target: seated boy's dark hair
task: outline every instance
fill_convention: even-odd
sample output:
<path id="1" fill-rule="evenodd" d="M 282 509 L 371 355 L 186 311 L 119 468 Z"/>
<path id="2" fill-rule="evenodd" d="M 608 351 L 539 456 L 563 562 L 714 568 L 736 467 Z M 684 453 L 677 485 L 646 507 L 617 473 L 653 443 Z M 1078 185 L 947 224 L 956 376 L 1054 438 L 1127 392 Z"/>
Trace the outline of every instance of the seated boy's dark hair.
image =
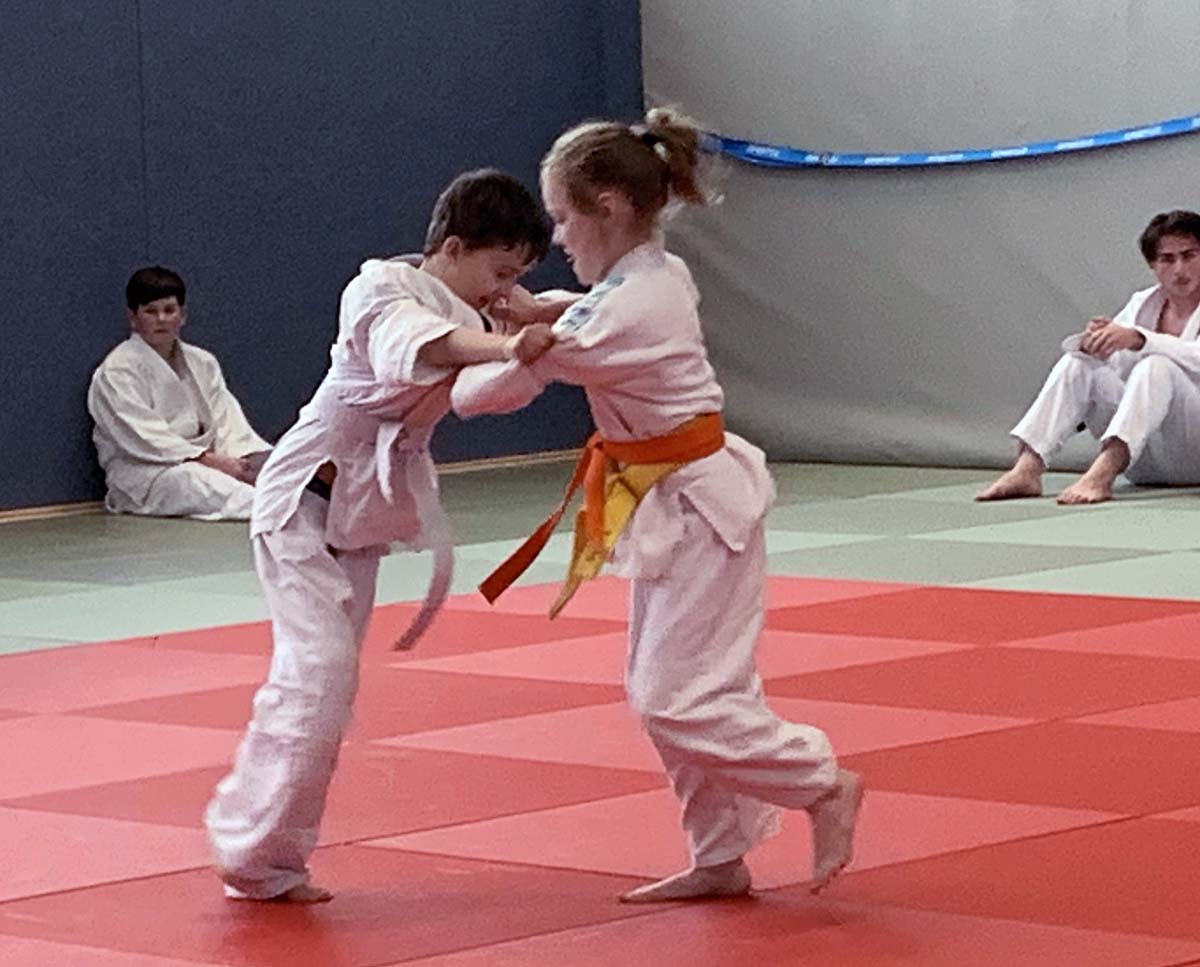
<path id="1" fill-rule="evenodd" d="M 550 233 L 546 220 L 534 196 L 518 180 L 495 169 L 480 169 L 459 175 L 442 192 L 434 206 L 424 246 L 424 255 L 432 255 L 451 236 L 460 237 L 468 250 L 489 247 L 515 248 L 524 247 L 529 253 L 530 261 L 536 262 L 545 257 L 549 247 Z"/>
<path id="2" fill-rule="evenodd" d="M 1139 247 L 1146 261 L 1152 262 L 1157 258 L 1159 242 L 1167 235 L 1188 236 L 1200 243 L 1200 214 L 1189 210 L 1174 210 L 1155 215 L 1142 233 L 1139 239 Z"/>
<path id="3" fill-rule="evenodd" d="M 186 287 L 181 277 L 172 270 L 159 266 L 152 266 L 139 269 L 133 273 L 126 286 L 126 302 L 130 311 L 135 311 L 142 306 L 164 298 L 175 297 L 181 307 L 185 305 L 186 297 Z"/>

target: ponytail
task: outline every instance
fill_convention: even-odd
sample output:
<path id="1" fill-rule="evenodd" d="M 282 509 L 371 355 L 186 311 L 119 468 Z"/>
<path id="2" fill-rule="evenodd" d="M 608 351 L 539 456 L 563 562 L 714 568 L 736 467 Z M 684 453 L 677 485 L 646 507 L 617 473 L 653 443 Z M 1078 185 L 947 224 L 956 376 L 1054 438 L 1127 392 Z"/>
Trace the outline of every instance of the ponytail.
<path id="1" fill-rule="evenodd" d="M 689 204 L 704 205 L 710 203 L 710 197 L 699 185 L 699 173 L 701 149 L 701 134 L 693 123 L 670 108 L 656 108 L 648 112 L 644 125 L 636 125 L 631 128 L 635 133 L 641 132 L 641 140 L 649 145 L 667 166 L 669 192 L 674 198 Z"/>
<path id="2" fill-rule="evenodd" d="M 689 120 L 671 109 L 650 110 L 643 122 L 628 126 L 617 122 L 601 121 L 586 122 L 571 129 L 558 138 L 542 162 L 542 172 L 561 180 L 575 206 L 582 211 L 591 211 L 596 195 L 606 189 L 617 188 L 628 196 L 635 210 L 644 218 L 653 219 L 671 202 L 701 205 L 711 204 L 717 198 L 703 186 L 702 171 L 707 154 L 700 130 Z"/>

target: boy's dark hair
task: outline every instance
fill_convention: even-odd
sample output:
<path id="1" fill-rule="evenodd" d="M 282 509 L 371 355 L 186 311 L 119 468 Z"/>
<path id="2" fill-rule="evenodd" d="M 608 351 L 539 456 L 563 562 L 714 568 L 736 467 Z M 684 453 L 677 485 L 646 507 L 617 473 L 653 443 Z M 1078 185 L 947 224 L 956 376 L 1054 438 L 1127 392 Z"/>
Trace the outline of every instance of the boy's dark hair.
<path id="1" fill-rule="evenodd" d="M 495 169 L 480 169 L 459 175 L 442 192 L 434 206 L 423 250 L 426 256 L 433 255 L 450 236 L 459 236 L 468 250 L 494 246 L 509 249 L 523 246 L 528 251 L 531 261 L 536 262 L 544 258 L 549 248 L 550 232 L 540 207 L 532 194 L 516 179 Z"/>
<path id="2" fill-rule="evenodd" d="M 174 296 L 182 308 L 186 303 L 186 287 L 181 277 L 172 270 L 159 266 L 151 266 L 139 269 L 130 277 L 125 290 L 127 307 L 132 311 L 157 300 Z"/>
<path id="3" fill-rule="evenodd" d="M 1172 235 L 1181 236 L 1188 236 L 1200 243 L 1200 214 L 1187 210 L 1174 210 L 1155 215 L 1142 233 L 1139 239 L 1139 247 L 1146 261 L 1153 262 L 1157 257 L 1159 244 L 1164 236 Z"/>

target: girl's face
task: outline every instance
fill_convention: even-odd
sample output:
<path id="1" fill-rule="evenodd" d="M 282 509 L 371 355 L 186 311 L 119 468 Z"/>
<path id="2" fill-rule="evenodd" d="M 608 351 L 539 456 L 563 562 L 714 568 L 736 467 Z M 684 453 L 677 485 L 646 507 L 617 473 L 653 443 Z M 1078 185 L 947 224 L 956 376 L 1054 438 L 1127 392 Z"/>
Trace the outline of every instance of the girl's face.
<path id="1" fill-rule="evenodd" d="M 553 222 L 553 242 L 562 248 L 578 280 L 584 285 L 592 285 L 604 278 L 618 259 L 644 240 L 632 230 L 632 210 L 621 192 L 605 191 L 598 194 L 595 211 L 583 212 L 575 207 L 565 186 L 551 171 L 542 178 L 542 192 L 546 209 Z"/>

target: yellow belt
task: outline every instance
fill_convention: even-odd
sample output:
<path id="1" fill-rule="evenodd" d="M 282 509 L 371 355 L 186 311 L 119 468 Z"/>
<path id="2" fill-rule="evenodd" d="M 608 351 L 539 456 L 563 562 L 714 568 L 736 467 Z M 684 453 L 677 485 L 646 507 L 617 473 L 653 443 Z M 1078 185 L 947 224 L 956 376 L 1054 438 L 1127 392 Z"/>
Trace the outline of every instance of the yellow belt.
<path id="1" fill-rule="evenodd" d="M 576 491 L 583 485 L 585 502 L 577 516 L 571 560 L 560 594 L 549 611 L 552 618 L 560 612 L 582 582 L 598 574 L 642 499 L 657 482 L 685 464 L 719 452 L 724 446 L 724 428 L 721 414 L 706 414 L 687 421 L 666 435 L 637 441 L 606 441 L 596 433 L 589 439 L 560 505 L 511 556 L 481 583 L 480 590 L 489 602 L 494 602 L 536 559 L 562 518 Z"/>

